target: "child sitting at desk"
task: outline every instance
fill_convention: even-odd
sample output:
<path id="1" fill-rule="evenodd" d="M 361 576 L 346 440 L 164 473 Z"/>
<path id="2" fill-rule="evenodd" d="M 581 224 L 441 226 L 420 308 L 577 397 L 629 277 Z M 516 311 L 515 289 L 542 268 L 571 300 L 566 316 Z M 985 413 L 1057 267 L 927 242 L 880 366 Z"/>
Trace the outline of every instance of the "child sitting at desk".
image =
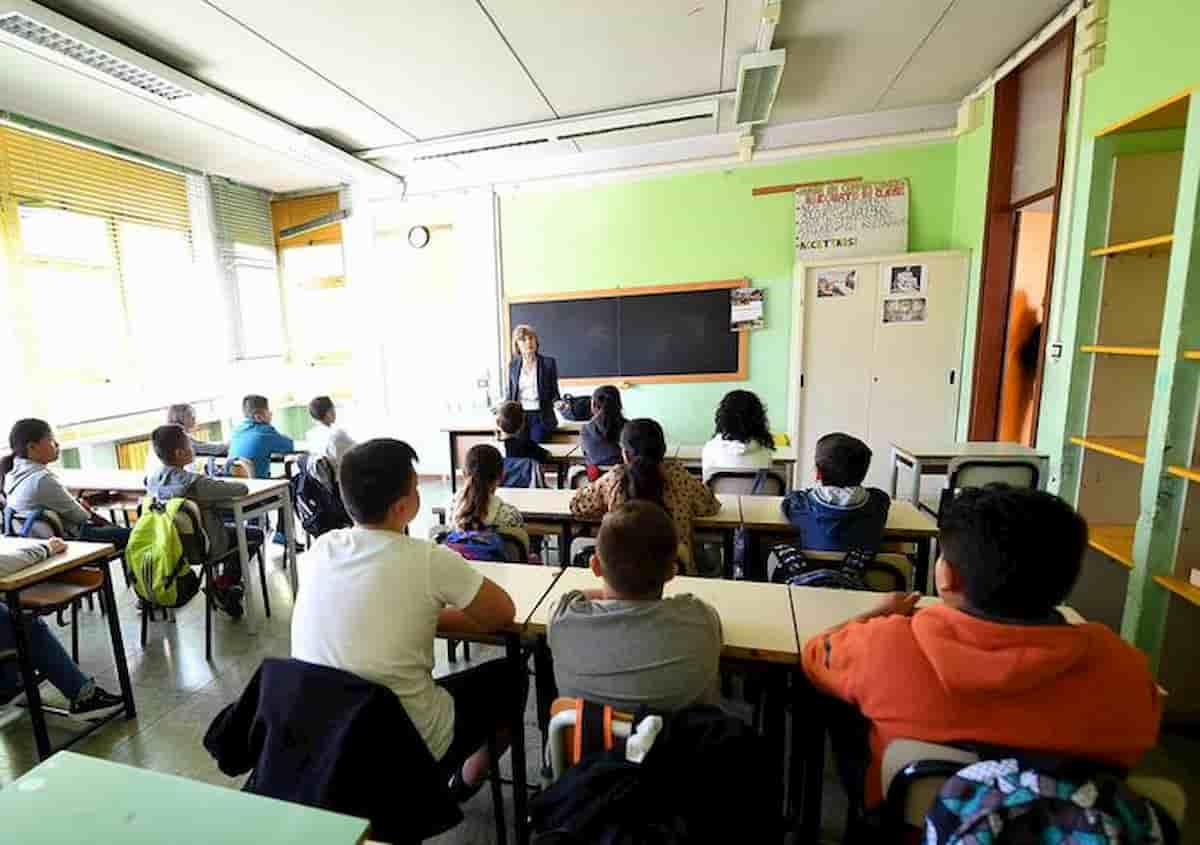
<path id="1" fill-rule="evenodd" d="M 1156 741 L 1162 702 L 1146 656 L 1101 623 L 1070 625 L 1056 607 L 1066 599 L 1079 575 L 1087 540 L 1087 524 L 1067 503 L 1045 492 L 991 485 L 981 489 L 965 489 L 951 502 L 942 518 L 936 585 L 944 602 L 913 612 L 918 595 L 891 594 L 874 610 L 808 640 L 802 651 L 802 668 L 819 691 L 853 705 L 869 723 L 869 766 L 865 782 L 866 806 L 882 801 L 880 763 L 887 744 L 898 737 L 941 743 L 969 742 L 1088 759 L 1123 768 L 1131 768 Z"/>
<path id="2" fill-rule="evenodd" d="M 242 407 L 245 418 L 233 431 L 229 447 L 229 457 L 249 460 L 253 465 L 255 478 L 264 479 L 270 477 L 271 455 L 275 453 L 286 453 L 294 450 L 294 441 L 276 430 L 271 424 L 273 418 L 268 399 L 264 396 L 251 394 L 244 397 Z M 278 545 L 287 545 L 281 525 L 274 533 L 273 542 Z M 304 551 L 303 547 L 297 544 L 296 553 Z"/>
<path id="3" fill-rule="evenodd" d="M 329 396 L 319 396 L 310 401 L 308 408 L 310 417 L 318 424 L 307 433 L 307 441 L 312 454 L 316 456 L 325 455 L 332 463 L 335 470 L 340 464 L 342 456 L 355 445 L 354 440 L 341 428 L 336 426 L 337 415 L 335 406 Z"/>
<path id="4" fill-rule="evenodd" d="M 503 444 L 506 458 L 525 458 L 534 460 L 540 464 L 547 462 L 550 458 L 549 452 L 529 438 L 524 411 L 520 403 L 513 401 L 505 401 L 498 406 L 496 420 L 499 436 Z"/>
<path id="5" fill-rule="evenodd" d="M 193 436 L 198 427 L 195 411 L 192 405 L 184 403 L 172 405 L 168 408 L 166 421 L 166 425 L 179 425 L 186 431 L 193 450 L 196 456 L 209 457 L 224 457 L 228 451 L 228 444 L 223 442 L 208 441 L 199 439 Z"/>
<path id="6" fill-rule="evenodd" d="M 677 541 L 673 521 L 661 506 L 647 501 L 628 501 L 608 513 L 602 522 L 591 563 L 592 571 L 603 580 L 602 589 L 570 592 L 563 596 L 552 614 L 547 638 L 554 657 L 555 678 L 560 695 L 583 698 L 633 713 L 642 706 L 665 713 L 694 704 L 719 704 L 719 661 L 722 644 L 722 626 L 716 610 L 689 593 L 663 598 L 664 584 L 676 575 Z"/>
<path id="7" fill-rule="evenodd" d="M 872 554 L 879 548 L 890 507 L 890 497 L 880 489 L 861 486 L 868 472 L 872 453 L 868 446 L 859 439 L 845 433 L 831 433 L 820 438 L 816 443 L 815 458 L 817 487 L 791 492 L 782 503 L 782 508 L 789 521 L 800 533 L 798 547 L 816 551 L 845 552 L 858 549 Z"/>
<path id="8" fill-rule="evenodd" d="M 528 537 L 524 532 L 524 517 L 517 508 L 505 502 L 496 494 L 503 474 L 503 458 L 495 447 L 488 444 L 478 444 L 468 451 L 465 460 L 465 486 L 456 493 L 451 505 L 452 525 L 455 531 L 484 531 L 492 529 L 516 530 L 528 546 Z"/>
<path id="9" fill-rule="evenodd" d="M 41 509 L 55 512 L 60 517 L 66 538 L 113 544 L 122 553 L 129 540 L 130 529 L 113 525 L 69 493 L 47 466 L 59 459 L 60 450 L 50 425 L 42 419 L 28 418 L 19 420 L 12 427 L 9 440 L 12 453 L 0 460 L 0 477 L 8 508 L 23 515 Z"/>
<path id="10" fill-rule="evenodd" d="M 595 388 L 591 400 L 592 418 L 581 427 L 580 443 L 586 461 L 588 478 L 593 481 L 601 477 L 600 467 L 619 465 L 622 461 L 620 439 L 623 428 L 627 421 L 623 414 L 621 397 L 617 387 L 610 385 Z"/>
<path id="11" fill-rule="evenodd" d="M 770 468 L 775 447 L 774 438 L 770 431 L 765 407 L 755 393 L 744 390 L 734 390 L 727 393 L 720 402 L 714 417 L 715 428 L 714 437 L 704 445 L 702 452 L 702 477 L 707 481 L 714 472 L 721 470 L 757 470 Z"/>
<path id="12" fill-rule="evenodd" d="M 104 718 L 124 706 L 123 699 L 96 685 L 94 679 L 84 675 L 42 619 L 34 617 L 26 621 L 27 642 L 30 650 L 30 660 L 39 675 L 53 684 L 69 703 L 69 711 L 72 717 L 88 720 Z M 0 576 L 9 576 L 65 551 L 68 547 L 61 539 L 55 538 L 46 542 L 24 541 L 0 549 Z M 8 703 L 22 692 L 22 680 L 17 661 L 7 660 L 0 664 L 0 706 Z M 0 653 L 15 649 L 10 615 L 6 605 L 0 603 Z"/>
<path id="13" fill-rule="evenodd" d="M 686 573 L 692 574 L 693 566 L 692 541 L 692 523 L 694 518 L 715 515 L 720 509 L 720 503 L 710 489 L 678 462 L 664 462 L 666 447 L 664 434 L 660 425 L 652 419 L 634 419 L 626 424 L 622 432 L 621 441 L 624 463 L 574 494 L 570 503 L 571 514 L 576 517 L 597 519 L 627 501 L 637 499 L 649 501 L 664 507 L 673 519 L 677 534 L 680 561 Z"/>

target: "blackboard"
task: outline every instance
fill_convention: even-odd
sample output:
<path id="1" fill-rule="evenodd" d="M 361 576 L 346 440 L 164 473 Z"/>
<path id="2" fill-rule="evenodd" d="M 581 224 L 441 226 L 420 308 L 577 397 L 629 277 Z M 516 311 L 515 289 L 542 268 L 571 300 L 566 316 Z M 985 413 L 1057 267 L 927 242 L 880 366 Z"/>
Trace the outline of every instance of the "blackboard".
<path id="1" fill-rule="evenodd" d="M 540 351 L 557 360 L 560 379 L 618 379 L 626 381 L 688 381 L 745 379 L 748 371 L 746 334 L 730 332 L 730 288 L 745 286 L 745 280 L 595 292 L 587 295 L 558 298 L 541 297 L 508 303 L 508 329 L 526 323 L 538 334 Z"/>

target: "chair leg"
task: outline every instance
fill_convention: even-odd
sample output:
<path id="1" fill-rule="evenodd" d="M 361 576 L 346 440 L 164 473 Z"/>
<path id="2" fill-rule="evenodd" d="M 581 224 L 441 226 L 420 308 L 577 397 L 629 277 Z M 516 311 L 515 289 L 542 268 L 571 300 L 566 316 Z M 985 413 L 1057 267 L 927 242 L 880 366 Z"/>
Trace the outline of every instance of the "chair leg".
<path id="1" fill-rule="evenodd" d="M 149 616 L 151 612 L 151 608 L 147 605 L 142 608 L 140 635 L 140 643 L 143 649 L 145 648 L 147 640 L 148 626 Z"/>
<path id="2" fill-rule="evenodd" d="M 499 845 L 506 845 L 507 839 L 507 833 L 501 776 L 499 764 L 500 754 L 494 733 L 489 739 L 487 745 L 490 759 L 489 776 L 496 831 L 496 840 Z"/>
<path id="3" fill-rule="evenodd" d="M 72 659 L 77 665 L 79 662 L 79 646 L 78 623 L 78 612 L 81 601 L 77 600 L 71 604 L 71 635 Z"/>
<path id="4" fill-rule="evenodd" d="M 211 568 L 207 566 L 204 569 L 205 636 L 206 661 L 212 662 L 212 607 L 213 603 L 212 590 Z"/>
<path id="5" fill-rule="evenodd" d="M 457 653 L 459 641 L 455 639 L 449 638 L 446 640 L 449 663 L 457 663 Z"/>
<path id="6" fill-rule="evenodd" d="M 465 641 L 462 643 L 463 651 L 463 656 L 465 661 L 470 661 L 470 649 L 469 642 Z"/>
<path id="7" fill-rule="evenodd" d="M 260 546 L 257 553 L 262 594 L 265 616 L 269 619 L 271 615 L 268 592 L 268 585 L 265 568 L 265 556 L 264 547 Z M 284 559 L 286 561 L 287 555 L 285 552 Z"/>

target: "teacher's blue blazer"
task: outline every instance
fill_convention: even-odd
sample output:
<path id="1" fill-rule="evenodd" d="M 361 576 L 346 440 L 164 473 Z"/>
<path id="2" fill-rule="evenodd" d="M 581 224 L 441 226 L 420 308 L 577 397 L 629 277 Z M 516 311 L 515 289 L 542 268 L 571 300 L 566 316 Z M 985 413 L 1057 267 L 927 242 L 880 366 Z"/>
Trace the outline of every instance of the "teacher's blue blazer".
<path id="1" fill-rule="evenodd" d="M 559 391 L 557 365 L 554 358 L 537 354 L 537 379 L 538 383 L 539 413 L 544 426 L 548 429 L 554 429 L 559 425 L 553 403 L 561 398 Z M 519 380 L 522 364 L 521 356 L 516 356 L 511 359 L 505 399 L 511 401 L 519 401 Z"/>

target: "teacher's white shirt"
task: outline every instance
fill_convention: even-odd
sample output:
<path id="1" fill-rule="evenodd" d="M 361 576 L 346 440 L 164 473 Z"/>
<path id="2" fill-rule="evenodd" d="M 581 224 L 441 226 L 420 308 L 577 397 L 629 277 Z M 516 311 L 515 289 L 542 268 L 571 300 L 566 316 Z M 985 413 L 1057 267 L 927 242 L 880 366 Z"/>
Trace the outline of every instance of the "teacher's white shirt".
<path id="1" fill-rule="evenodd" d="M 537 367 L 536 360 L 531 368 L 526 366 L 523 360 L 519 378 L 519 394 L 518 398 L 524 410 L 540 410 L 540 403 L 538 393 Z"/>

